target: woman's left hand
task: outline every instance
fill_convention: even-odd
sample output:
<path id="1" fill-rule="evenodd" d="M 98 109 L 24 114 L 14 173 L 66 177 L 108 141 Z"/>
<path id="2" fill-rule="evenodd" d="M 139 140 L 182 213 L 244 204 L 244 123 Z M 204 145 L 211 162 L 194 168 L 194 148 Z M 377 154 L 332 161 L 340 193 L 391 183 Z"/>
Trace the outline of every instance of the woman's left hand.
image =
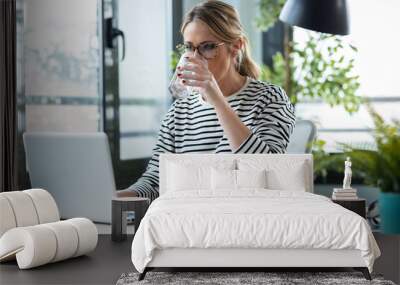
<path id="1" fill-rule="evenodd" d="M 182 66 L 178 66 L 178 76 L 181 80 L 182 84 L 186 86 L 190 86 L 198 88 L 200 92 L 205 98 L 208 102 L 214 106 L 218 102 L 225 99 L 212 73 L 209 71 L 206 60 L 201 58 L 195 57 L 188 57 L 187 62 Z"/>

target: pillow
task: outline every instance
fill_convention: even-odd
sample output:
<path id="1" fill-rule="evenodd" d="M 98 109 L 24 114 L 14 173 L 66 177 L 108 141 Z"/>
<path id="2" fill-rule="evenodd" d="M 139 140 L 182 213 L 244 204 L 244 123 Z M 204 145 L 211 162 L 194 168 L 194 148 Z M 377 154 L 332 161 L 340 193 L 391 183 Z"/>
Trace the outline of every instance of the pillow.
<path id="1" fill-rule="evenodd" d="M 243 188 L 267 188 L 267 173 L 265 169 L 260 169 L 262 170 L 236 170 L 237 186 L 238 189 Z"/>
<path id="2" fill-rule="evenodd" d="M 168 166 L 168 172 L 167 187 L 168 191 L 181 191 L 197 189 L 210 189 L 210 167 L 205 166 L 201 167 L 193 165 L 186 165 L 174 163 L 170 163 Z"/>
<path id="3" fill-rule="evenodd" d="M 218 169 L 212 166 L 211 171 L 211 189 L 214 190 L 226 190 L 231 191 L 236 189 L 236 170 L 228 169 Z"/>
<path id="4" fill-rule="evenodd" d="M 289 173 L 283 169 L 278 168 L 267 170 L 267 182 L 268 180 L 267 187 L 268 189 L 279 190 L 301 191 L 305 192 L 307 188 L 307 180 L 306 176 L 304 172 L 305 163 L 300 164 L 293 165 Z"/>
<path id="5" fill-rule="evenodd" d="M 267 185 L 266 180 L 266 173 L 265 169 L 259 170 L 233 170 L 219 169 L 211 168 L 211 186 L 212 190 L 220 192 L 223 191 L 232 191 L 239 190 L 243 188 L 266 188 Z"/>
<path id="6" fill-rule="evenodd" d="M 235 167 L 235 160 L 218 159 L 212 160 L 208 165 L 203 161 L 190 160 L 186 158 L 181 160 L 169 161 L 165 167 L 167 172 L 166 183 L 166 191 L 175 191 L 196 190 L 211 191 L 211 168 L 222 169 L 225 171 L 233 170 Z"/>
<path id="7" fill-rule="evenodd" d="M 266 188 L 274 190 L 306 191 L 310 186 L 308 164 L 306 160 L 301 160 L 285 159 L 281 156 L 275 158 L 271 155 L 267 158 L 241 158 L 237 160 L 239 170 L 249 170 L 266 169 L 266 176 L 267 186 Z"/>

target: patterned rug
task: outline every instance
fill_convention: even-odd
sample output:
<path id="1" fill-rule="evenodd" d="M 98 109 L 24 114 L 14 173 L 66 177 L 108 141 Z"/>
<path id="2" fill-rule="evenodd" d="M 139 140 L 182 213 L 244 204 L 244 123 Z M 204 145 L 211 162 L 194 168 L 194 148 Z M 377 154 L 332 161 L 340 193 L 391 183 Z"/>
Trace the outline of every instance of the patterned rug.
<path id="1" fill-rule="evenodd" d="M 161 285 L 165 284 L 174 285 L 198 284 L 229 285 L 263 284 L 274 285 L 310 284 L 339 285 L 369 284 L 390 285 L 396 285 L 391 281 L 384 280 L 382 276 L 372 274 L 373 281 L 366 280 L 361 272 L 159 272 L 151 271 L 146 274 L 145 280 L 138 281 L 139 273 L 125 273 L 121 275 L 116 284 L 116 285 L 153 284 Z"/>

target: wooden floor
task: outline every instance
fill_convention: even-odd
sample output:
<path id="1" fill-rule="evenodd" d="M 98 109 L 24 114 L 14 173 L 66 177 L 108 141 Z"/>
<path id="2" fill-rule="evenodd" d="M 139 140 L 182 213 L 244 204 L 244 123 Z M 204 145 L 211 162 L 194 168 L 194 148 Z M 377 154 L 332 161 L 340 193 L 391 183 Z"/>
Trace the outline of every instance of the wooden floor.
<path id="1" fill-rule="evenodd" d="M 112 242 L 110 235 L 100 234 L 98 244 L 95 250 L 87 255 L 46 265 L 28 270 L 19 270 L 16 261 L 8 262 L 0 264 L 0 285 L 19 284 L 115 284 L 122 273 L 135 271 L 130 256 L 133 236 L 131 234 L 125 242 Z"/>

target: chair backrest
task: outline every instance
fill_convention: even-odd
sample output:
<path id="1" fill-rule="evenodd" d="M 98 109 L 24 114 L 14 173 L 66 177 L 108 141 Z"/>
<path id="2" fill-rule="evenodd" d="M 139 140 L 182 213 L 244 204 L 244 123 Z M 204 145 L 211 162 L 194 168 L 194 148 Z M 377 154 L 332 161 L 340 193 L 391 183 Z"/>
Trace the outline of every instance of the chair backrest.
<path id="1" fill-rule="evenodd" d="M 23 227 L 59 221 L 60 219 L 59 211 L 55 201 L 49 192 L 43 189 L 28 189 L 30 190 L 4 192 L 0 193 L 0 215 L 1 219 L 0 226 L 0 237 L 10 229 L 17 227 Z"/>
<path id="2" fill-rule="evenodd" d="M 316 133 L 316 126 L 312 121 L 308 120 L 298 120 L 294 129 L 293 133 L 290 138 L 290 141 L 287 148 L 286 153 L 291 154 L 311 153 L 312 143 L 315 139 Z"/>
<path id="3" fill-rule="evenodd" d="M 297 183 L 302 184 L 304 191 L 313 192 L 313 159 L 311 154 L 217 154 L 187 153 L 183 154 L 167 153 L 160 154 L 159 173 L 159 191 L 160 195 L 166 192 L 168 185 L 168 177 L 174 163 L 184 165 L 188 168 L 195 167 L 204 167 L 216 165 L 224 165 L 226 169 L 230 169 L 233 164 L 233 169 L 254 169 L 263 168 L 271 170 L 278 169 L 281 174 L 279 179 L 284 180 L 296 180 L 291 182 L 293 185 Z M 281 189 L 284 190 L 292 190 L 290 189 Z"/>

